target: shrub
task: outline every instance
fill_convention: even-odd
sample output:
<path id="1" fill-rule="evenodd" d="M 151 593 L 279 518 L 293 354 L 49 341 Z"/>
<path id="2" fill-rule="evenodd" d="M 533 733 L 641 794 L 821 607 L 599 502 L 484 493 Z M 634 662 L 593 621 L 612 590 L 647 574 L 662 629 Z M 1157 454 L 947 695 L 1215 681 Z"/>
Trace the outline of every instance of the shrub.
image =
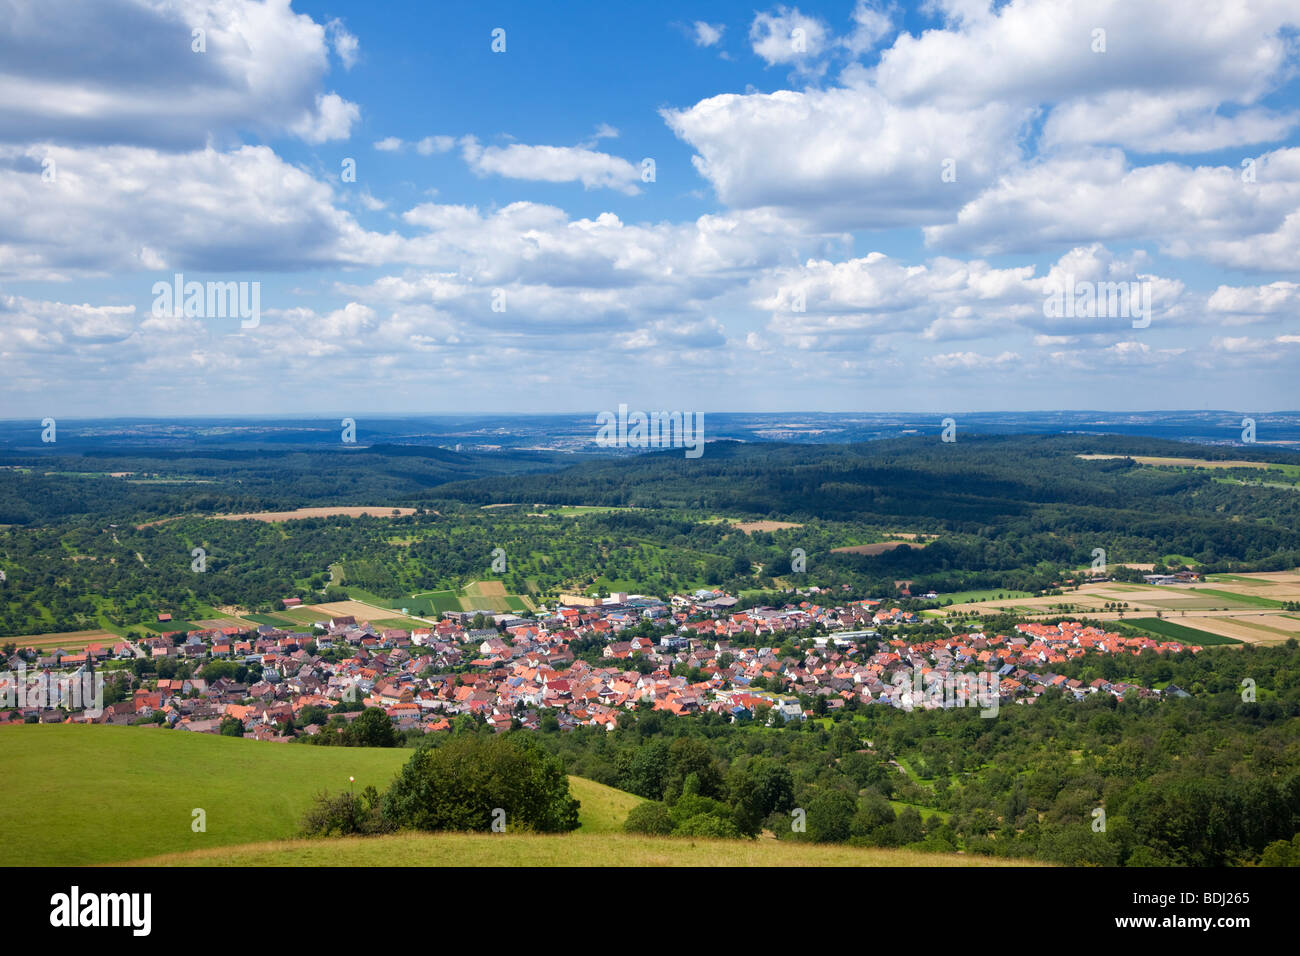
<path id="1" fill-rule="evenodd" d="M 847 841 L 851 834 L 851 824 L 857 809 L 857 802 L 854 797 L 842 790 L 826 790 L 817 794 L 809 803 L 807 817 L 807 835 L 810 840 L 821 843 Z"/>
<path id="2" fill-rule="evenodd" d="M 629 833 L 638 833 L 659 836 L 672 834 L 674 825 L 667 807 L 659 802 L 647 801 L 632 808 L 624 822 L 624 830 Z"/>
<path id="3" fill-rule="evenodd" d="M 514 831 L 565 832 L 577 829 L 579 802 L 571 797 L 567 778 L 558 760 L 543 753 L 533 743 L 524 744 L 509 736 L 485 737 L 466 735 L 451 737 L 439 746 L 422 747 L 410 758 L 384 798 L 384 814 L 397 827 L 424 830 L 487 831 L 497 818 L 496 809 L 505 811 L 504 824 Z"/>
<path id="4" fill-rule="evenodd" d="M 714 838 L 738 838 L 742 835 L 735 824 L 729 820 L 712 814 L 699 814 L 682 821 L 673 831 L 674 836 L 688 836 Z"/>
<path id="5" fill-rule="evenodd" d="M 397 734 L 391 720 L 386 712 L 379 708 L 371 707 L 366 709 L 352 723 L 345 734 L 346 742 L 352 746 L 381 747 L 396 747 L 399 742 Z"/>
<path id="6" fill-rule="evenodd" d="M 370 785 L 358 796 L 350 792 L 342 792 L 333 796 L 326 792 L 318 795 L 313 806 L 304 816 L 300 826 L 302 835 L 308 837 L 363 835 L 385 832 L 393 828 L 383 816 L 380 797 L 376 789 Z"/>

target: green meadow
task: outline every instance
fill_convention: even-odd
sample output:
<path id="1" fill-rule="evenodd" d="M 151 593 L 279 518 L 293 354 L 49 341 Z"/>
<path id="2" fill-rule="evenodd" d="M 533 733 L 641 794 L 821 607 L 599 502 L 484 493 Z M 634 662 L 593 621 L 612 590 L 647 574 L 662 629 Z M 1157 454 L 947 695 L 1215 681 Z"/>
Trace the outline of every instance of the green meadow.
<path id="1" fill-rule="evenodd" d="M 711 840 L 625 835 L 622 822 L 641 798 L 583 778 L 569 777 L 572 794 L 581 802 L 579 830 L 564 836 L 520 834 L 404 834 L 364 839 L 296 840 L 299 820 L 317 792 L 372 785 L 383 790 L 413 751 L 403 749 L 327 748 L 256 741 L 159 729 L 73 725 L 23 725 L 0 728 L 0 831 L 11 837 L 3 863 L 12 867 L 144 863 L 164 865 L 811 865 L 1008 865 L 990 858 L 802 844 L 773 840 Z M 206 831 L 195 831 L 196 809 L 204 811 Z"/>

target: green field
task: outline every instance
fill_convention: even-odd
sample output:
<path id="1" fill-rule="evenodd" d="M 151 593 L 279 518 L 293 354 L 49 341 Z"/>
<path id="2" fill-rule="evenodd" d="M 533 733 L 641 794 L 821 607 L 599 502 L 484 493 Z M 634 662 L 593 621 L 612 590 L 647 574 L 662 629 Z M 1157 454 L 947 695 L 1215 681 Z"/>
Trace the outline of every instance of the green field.
<path id="1" fill-rule="evenodd" d="M 14 842 L 3 862 L 8 865 L 79 865 L 110 862 L 260 841 L 292 839 L 314 793 L 348 787 L 348 776 L 356 776 L 355 789 L 371 784 L 382 790 L 413 751 L 406 749 L 332 748 L 263 742 L 160 729 L 66 725 L 19 725 L 0 729 L 0 832 L 41 836 Z M 571 792 L 581 803 L 579 833 L 621 833 L 623 819 L 640 798 L 581 778 L 571 777 Z M 191 831 L 193 809 L 206 810 L 207 833 Z"/>
<path id="2" fill-rule="evenodd" d="M 948 601 L 956 604 L 1002 599 L 1014 599 L 1031 597 L 1030 592 L 1001 589 L 985 589 L 939 594 L 938 601 L 942 604 Z"/>
<path id="3" fill-rule="evenodd" d="M 198 626 L 187 621 L 180 619 L 167 622 L 148 622 L 143 625 L 146 629 L 158 633 L 168 633 L 176 631 L 187 631 L 199 629 Z"/>
<path id="4" fill-rule="evenodd" d="M 500 613 L 507 612 L 525 613 L 531 609 L 523 596 L 510 594 L 484 594 L 479 582 L 473 582 L 460 589 L 417 592 L 409 596 L 395 599 L 383 598 L 359 588 L 347 587 L 348 595 L 353 599 L 397 610 L 404 608 L 414 615 L 437 618 L 444 612 L 456 612 L 482 610 Z"/>
<path id="5" fill-rule="evenodd" d="M 490 834 L 441 833 L 310 841 L 274 842 L 137 861 L 141 865 L 192 866 L 286 866 L 309 867 L 350 866 L 580 866 L 605 868 L 619 866 L 827 867 L 832 866 L 1042 866 L 1038 863 L 959 854 L 930 854 L 898 849 L 870 849 L 763 839 L 751 840 L 717 840 L 697 838 L 648 837 L 617 833 L 584 834 L 580 832 L 568 835 Z"/>
<path id="6" fill-rule="evenodd" d="M 579 831 L 562 837 L 519 834 L 406 834 L 366 839 L 295 841 L 298 822 L 316 792 L 342 789 L 354 775 L 356 790 L 368 785 L 384 788 L 412 752 L 405 749 L 326 748 L 255 741 L 157 729 L 69 725 L 22 725 L 0 728 L 0 831 L 12 836 L 3 863 L 12 866 L 95 865 L 147 860 L 166 865 L 903 865 L 1023 865 L 989 858 L 802 844 L 767 839 L 726 841 L 644 837 L 621 832 L 627 814 L 642 798 L 581 778 L 570 777 L 571 792 L 581 802 Z M 206 811 L 206 833 L 192 830 L 195 808 Z"/>
<path id="7" fill-rule="evenodd" d="M 282 612 L 278 612 L 280 616 L 290 618 L 299 622 L 309 624 L 319 621 L 329 621 L 331 616 L 329 614 L 315 610 L 309 607 L 299 607 L 295 608 L 289 608 Z"/>
<path id="8" fill-rule="evenodd" d="M 1283 602 L 1254 595 L 1244 595 L 1232 592 L 1203 588 L 1190 588 L 1189 590 L 1199 595 L 1206 595 L 1216 598 L 1237 603 L 1241 605 L 1277 609 L 1284 607 Z"/>
<path id="9" fill-rule="evenodd" d="M 1161 618 L 1136 618 L 1124 623 L 1159 637 L 1163 637 L 1185 643 L 1206 646 L 1241 644 L 1239 640 L 1203 631 Z"/>
<path id="10" fill-rule="evenodd" d="M 890 806 L 898 813 L 910 808 L 915 810 L 919 813 L 923 820 L 927 820 L 932 816 L 937 816 L 942 822 L 947 823 L 951 818 L 951 812 L 927 808 L 923 806 L 896 800 L 888 800 Z"/>
<path id="11" fill-rule="evenodd" d="M 243 616 L 244 620 L 253 622 L 260 625 L 267 625 L 280 628 L 295 628 L 303 626 L 306 622 L 285 616 L 279 616 L 268 614 L 249 614 Z"/>
<path id="12" fill-rule="evenodd" d="M 292 838 L 314 792 L 348 786 L 348 776 L 355 776 L 357 787 L 373 784 L 383 789 L 411 752 L 361 748 L 325 748 L 254 741 L 159 729 L 66 725 L 25 725 L 0 728 L 0 832 L 25 838 L 12 840 L 4 861 L 8 865 L 85 865 L 264 840 Z M 192 810 L 206 810 L 206 833 L 192 832 Z"/>
<path id="13" fill-rule="evenodd" d="M 463 610 L 459 596 L 453 590 L 444 590 L 419 593 L 412 596 L 410 606 L 414 611 L 418 605 L 421 609 L 421 613 L 432 616 L 438 616 L 444 612 L 458 612 Z"/>
<path id="14" fill-rule="evenodd" d="M 414 628 L 423 626 L 420 622 L 412 620 L 411 618 L 390 618 L 375 620 L 370 622 L 372 627 L 380 629 L 398 629 L 410 631 Z"/>

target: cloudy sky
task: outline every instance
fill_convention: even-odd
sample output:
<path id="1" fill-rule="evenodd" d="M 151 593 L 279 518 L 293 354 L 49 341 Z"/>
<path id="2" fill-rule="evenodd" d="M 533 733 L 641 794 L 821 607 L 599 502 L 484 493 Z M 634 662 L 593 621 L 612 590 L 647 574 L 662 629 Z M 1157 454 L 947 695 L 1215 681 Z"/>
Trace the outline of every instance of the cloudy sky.
<path id="1" fill-rule="evenodd" d="M 1228 408 L 1254 412 L 1295 408 L 1300 339 L 1300 9 L 1294 0 L 930 0 L 921 4 L 859 0 L 765 7 L 727 3 L 368 3 L 339 0 L 0 0 L 0 418 L 124 415 L 582 411 L 630 407 L 728 411 Z M 154 290 L 180 272 L 187 282 L 259 282 L 260 321 L 171 311 Z M 1052 307 L 1057 290 L 1122 281 L 1146 292 L 1150 314 Z"/>

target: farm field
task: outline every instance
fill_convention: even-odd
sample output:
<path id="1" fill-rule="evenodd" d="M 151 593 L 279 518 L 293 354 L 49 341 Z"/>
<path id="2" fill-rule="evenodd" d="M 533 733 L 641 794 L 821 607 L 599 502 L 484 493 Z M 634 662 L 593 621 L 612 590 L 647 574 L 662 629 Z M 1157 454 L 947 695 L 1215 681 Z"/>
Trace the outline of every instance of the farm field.
<path id="1" fill-rule="evenodd" d="M 201 628 L 210 629 L 218 629 L 228 627 L 234 627 L 247 628 L 247 622 L 237 617 L 221 616 L 219 617 L 197 619 L 193 622 Z"/>
<path id="2" fill-rule="evenodd" d="M 1032 596 L 1027 592 L 1015 591 L 1004 589 L 986 589 L 981 590 L 947 593 L 939 594 L 938 601 L 951 600 L 954 605 L 1001 599 L 1014 599 Z"/>
<path id="3" fill-rule="evenodd" d="M 519 612 L 529 610 L 531 604 L 526 597 L 507 594 L 504 583 L 500 581 L 471 582 L 464 588 L 465 596 L 461 599 L 462 610 L 489 610 L 497 612 Z"/>
<path id="4" fill-rule="evenodd" d="M 259 625 L 265 625 L 280 628 L 292 628 L 298 626 L 298 622 L 289 617 L 272 614 L 249 614 L 244 616 L 244 627 L 250 622 Z"/>
<path id="5" fill-rule="evenodd" d="M 317 610 L 309 605 L 288 608 L 281 612 L 276 612 L 279 616 L 288 618 L 308 624 L 318 621 L 326 621 L 331 617 L 327 613 Z"/>
<path id="6" fill-rule="evenodd" d="M 879 555 L 903 546 L 912 547 L 924 547 L 927 542 L 923 541 L 919 543 L 912 541 L 887 541 L 869 544 L 846 546 L 831 549 L 832 553 L 841 553 L 865 555 L 872 556 Z"/>
<path id="7" fill-rule="evenodd" d="M 385 506 L 365 506 L 363 507 L 307 507 L 286 511 L 262 512 L 210 516 L 219 520 L 255 520 L 267 522 L 279 522 L 306 518 L 343 516 L 348 517 L 391 517 L 395 511 L 402 515 L 415 514 L 415 508 L 396 508 Z"/>
<path id="8" fill-rule="evenodd" d="M 1237 468 L 1276 469 L 1286 471 L 1286 465 L 1274 463 L 1243 460 L 1231 460 L 1215 461 L 1183 457 L 1141 456 L 1133 456 L 1102 454 L 1079 454 L 1074 457 L 1084 460 L 1113 460 L 1131 457 L 1134 462 L 1145 465 L 1187 467 L 1214 469 Z"/>
<path id="9" fill-rule="evenodd" d="M 508 594 L 503 583 L 499 581 L 473 582 L 456 591 L 449 590 L 418 592 L 402 603 L 414 612 L 436 617 L 444 612 L 454 612 L 483 610 L 500 613 L 511 612 L 520 613 L 533 610 L 535 605 L 528 596 Z"/>
<path id="10" fill-rule="evenodd" d="M 1163 638 L 1171 639 L 1194 645 L 1211 646 L 1235 642 L 1233 639 L 1188 626 L 1178 622 L 1160 618 L 1140 618 L 1126 620 L 1124 625 L 1131 625 Z"/>
<path id="11" fill-rule="evenodd" d="M 751 534 L 755 532 L 767 532 L 804 527 L 801 523 L 770 520 L 758 520 L 754 521 L 732 521 L 735 527 L 747 534 Z"/>
<path id="12" fill-rule="evenodd" d="M 367 621 L 371 622 L 402 617 L 400 609 L 379 606 L 355 600 L 323 603 L 307 606 L 308 610 L 333 617 L 353 616 L 359 621 Z"/>
<path id="13" fill-rule="evenodd" d="M 19 648 L 34 648 L 38 650 L 52 650 L 58 648 L 80 650 L 93 643 L 97 643 L 109 646 L 120 639 L 118 635 L 106 630 L 82 630 L 48 634 L 18 636 L 4 639 L 2 643 L 14 642 Z"/>
<path id="14" fill-rule="evenodd" d="M 941 609 L 945 614 L 994 613 L 1002 609 L 1013 609 L 1022 613 L 1046 616 L 1076 614 L 1104 621 L 1154 618 L 1157 611 L 1163 618 L 1207 633 L 1250 643 L 1281 643 L 1293 636 L 1300 639 L 1300 621 L 1286 614 L 1283 602 L 1300 601 L 1300 570 L 1269 572 L 1214 576 L 1207 584 L 1159 586 L 1142 584 L 1109 582 L 1082 585 L 1078 590 L 1056 596 L 1028 597 L 960 604 Z M 1104 606 L 1115 601 L 1128 604 L 1123 617 Z M 1058 610 L 1063 603 L 1072 610 Z"/>

